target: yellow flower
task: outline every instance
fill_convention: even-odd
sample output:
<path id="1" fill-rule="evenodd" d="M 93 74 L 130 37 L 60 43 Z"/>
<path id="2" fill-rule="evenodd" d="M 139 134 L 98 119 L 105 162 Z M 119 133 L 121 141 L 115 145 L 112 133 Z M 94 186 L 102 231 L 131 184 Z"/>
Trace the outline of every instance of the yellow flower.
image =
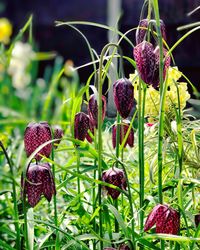
<path id="1" fill-rule="evenodd" d="M 0 42 L 5 43 L 3 44 L 8 44 L 10 40 L 10 37 L 12 33 L 12 26 L 8 19 L 4 18 L 0 18 Z"/>
<path id="2" fill-rule="evenodd" d="M 174 85 L 174 81 L 177 82 L 182 75 L 182 71 L 181 73 L 178 69 L 178 67 L 170 67 L 168 68 L 168 72 L 167 85 L 169 86 Z"/>

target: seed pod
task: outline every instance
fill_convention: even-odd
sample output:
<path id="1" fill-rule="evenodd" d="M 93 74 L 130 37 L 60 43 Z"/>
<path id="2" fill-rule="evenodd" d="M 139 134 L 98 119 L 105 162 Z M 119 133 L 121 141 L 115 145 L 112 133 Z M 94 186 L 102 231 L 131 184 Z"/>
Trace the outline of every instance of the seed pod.
<path id="1" fill-rule="evenodd" d="M 142 80 L 147 84 L 151 85 L 153 80 L 155 64 L 156 63 L 154 49 L 153 45 L 151 43 L 144 41 L 143 42 L 138 44 L 134 49 L 134 56 L 139 74 Z"/>
<path id="2" fill-rule="evenodd" d="M 60 139 L 58 141 L 54 142 L 54 148 L 57 148 L 58 144 L 60 144 L 62 138 L 64 134 L 64 133 L 61 127 L 57 126 L 55 126 L 53 130 L 54 135 L 54 139 Z"/>
<path id="3" fill-rule="evenodd" d="M 98 124 L 98 109 L 97 98 L 95 94 L 92 94 L 89 99 L 88 104 L 88 112 L 92 125 L 97 128 Z M 104 96 L 102 96 L 102 121 L 104 120 L 106 111 L 106 97 Z"/>
<path id="4" fill-rule="evenodd" d="M 195 224 L 197 228 L 200 223 L 200 214 L 196 214 L 195 217 Z"/>
<path id="5" fill-rule="evenodd" d="M 106 171 L 104 171 L 102 175 L 102 179 L 103 181 L 114 185 L 124 190 L 126 190 L 127 185 L 125 176 L 123 171 L 117 168 L 111 168 Z M 117 190 L 109 187 L 105 187 L 105 188 L 107 191 L 108 195 L 110 195 L 113 199 L 117 199 L 120 194 L 120 191 Z"/>
<path id="6" fill-rule="evenodd" d="M 156 224 L 156 233 L 160 233 L 171 234 L 177 235 L 179 231 L 180 227 L 180 216 L 179 212 L 178 212 L 172 208 L 171 208 L 167 205 L 157 204 L 159 205 L 155 206 L 148 216 L 146 222 L 145 221 L 144 231 L 148 231 L 151 228 Z"/>
<path id="7" fill-rule="evenodd" d="M 33 163 L 28 167 L 25 181 L 23 178 L 22 182 L 24 186 L 24 191 L 28 198 L 28 202 L 32 208 L 33 207 L 37 205 L 37 204 L 40 200 L 42 194 L 46 197 L 49 202 L 50 202 L 52 197 L 56 192 L 55 185 L 52 173 L 51 174 L 50 165 L 47 163 L 41 163 L 37 164 Z"/>
<path id="8" fill-rule="evenodd" d="M 24 138 L 24 140 L 25 150 L 28 157 L 40 146 L 44 143 L 48 141 L 52 140 L 52 135 L 50 127 L 47 122 L 41 122 L 37 123 L 29 123 L 25 131 Z M 52 143 L 49 143 L 49 144 L 42 148 L 34 157 L 35 159 L 39 161 L 42 157 L 41 155 L 43 155 L 48 158 L 51 153 L 52 147 Z"/>
<path id="9" fill-rule="evenodd" d="M 119 144 L 121 145 L 128 131 L 129 125 L 129 123 L 125 124 L 124 122 L 123 124 L 119 124 L 120 128 L 120 133 Z M 124 145 L 125 148 L 127 144 L 131 147 L 135 146 L 134 145 L 134 131 L 132 127 L 130 131 L 130 132 L 126 141 Z M 117 125 L 114 125 L 112 129 L 112 141 L 113 147 L 115 150 L 116 146 L 116 142 L 117 138 L 116 139 L 117 131 Z"/>
<path id="10" fill-rule="evenodd" d="M 125 78 L 124 78 L 117 80 L 113 85 L 113 92 L 114 100 L 117 110 L 118 111 L 122 118 L 126 119 L 129 115 L 133 107 L 134 101 L 134 88 L 132 84 L 132 82 Z"/>
<path id="11" fill-rule="evenodd" d="M 143 19 L 141 20 L 140 21 L 138 27 L 136 31 L 136 44 L 138 44 L 144 41 L 145 37 L 146 35 L 147 37 L 147 32 L 149 31 L 147 31 L 150 21 L 152 24 L 153 31 L 157 32 L 156 31 L 156 20 L 153 20 Z M 165 25 L 163 21 L 164 20 L 160 20 L 160 22 L 161 34 L 164 40 L 166 41 L 166 36 Z"/>
<path id="12" fill-rule="evenodd" d="M 89 127 L 89 117 L 85 114 L 86 113 L 80 112 L 75 115 L 74 128 L 74 133 L 75 139 L 77 139 L 83 141 L 85 140 Z"/>

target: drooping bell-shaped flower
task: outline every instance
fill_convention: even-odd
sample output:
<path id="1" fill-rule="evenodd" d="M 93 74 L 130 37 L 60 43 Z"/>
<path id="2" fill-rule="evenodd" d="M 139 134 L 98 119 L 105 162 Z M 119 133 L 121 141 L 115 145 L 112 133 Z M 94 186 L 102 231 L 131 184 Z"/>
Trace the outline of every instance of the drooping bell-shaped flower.
<path id="1" fill-rule="evenodd" d="M 102 176 L 102 180 L 105 182 L 112 184 L 118 187 L 123 190 L 126 190 L 127 185 L 126 178 L 124 173 L 121 169 L 115 168 L 111 168 L 103 172 Z M 109 187 L 105 186 L 105 188 L 109 196 L 110 195 L 113 199 L 117 199 L 119 197 L 120 193 L 121 192 L 117 190 Z"/>
<path id="2" fill-rule="evenodd" d="M 120 128 L 120 133 L 119 144 L 121 145 L 128 131 L 129 125 L 129 123 L 122 123 L 124 124 L 119 124 Z M 135 146 L 134 145 L 134 131 L 132 127 L 130 131 L 130 132 L 124 145 L 125 148 L 127 144 L 131 147 Z M 114 125 L 112 129 L 112 140 L 113 148 L 116 148 L 117 134 L 117 125 Z"/>
<path id="3" fill-rule="evenodd" d="M 75 139 L 77 139 L 83 141 L 84 141 L 88 132 L 89 126 L 89 119 L 88 115 L 84 114 L 86 113 L 80 112 L 75 115 L 74 126 L 74 135 Z"/>
<path id="4" fill-rule="evenodd" d="M 60 139 L 55 142 L 54 143 L 54 147 L 57 148 L 58 144 L 60 144 L 62 138 L 64 134 L 63 130 L 62 129 L 60 126 L 55 126 L 53 129 L 54 140 L 55 139 Z"/>
<path id="5" fill-rule="evenodd" d="M 197 228 L 200 223 L 200 214 L 196 214 L 195 217 L 195 224 Z"/>
<path id="6" fill-rule="evenodd" d="M 26 178 L 22 178 L 22 189 L 24 188 L 23 192 L 28 198 L 28 202 L 32 208 L 33 207 L 36 206 L 39 201 L 40 201 L 41 195 L 44 195 L 49 202 L 50 202 L 52 197 L 56 192 L 55 185 L 52 173 L 51 174 L 50 165 L 47 163 L 41 163 L 35 164 L 37 163 L 31 163 L 27 169 Z"/>
<path id="7" fill-rule="evenodd" d="M 166 205 L 159 204 L 155 206 L 148 216 L 146 222 L 145 221 L 144 231 L 148 231 L 150 229 L 155 225 L 156 225 L 156 233 L 160 233 L 177 235 L 179 231 L 180 227 L 180 214 L 176 210 Z"/>
<path id="8" fill-rule="evenodd" d="M 152 44 L 146 41 L 144 41 L 140 43 L 134 48 L 134 56 L 138 71 L 139 75 L 144 82 L 150 85 L 151 83 L 152 85 L 152 81 L 154 74 L 155 64 L 156 62 L 155 57 L 154 48 Z"/>
<path id="9" fill-rule="evenodd" d="M 156 21 L 151 19 L 152 20 L 145 19 L 141 19 L 143 20 L 140 20 L 138 27 L 136 31 L 136 44 L 138 44 L 142 42 L 146 39 L 147 41 L 147 35 L 148 29 L 147 31 L 150 21 L 152 25 L 151 26 L 156 33 Z M 165 25 L 163 21 L 164 20 L 160 20 L 160 24 L 161 34 L 164 40 L 166 41 L 166 36 Z"/>
<path id="10" fill-rule="evenodd" d="M 40 146 L 44 143 L 49 141 L 52 140 L 52 136 L 51 129 L 47 122 L 40 122 L 38 123 L 29 123 L 27 127 L 26 128 L 24 135 L 24 140 L 25 150 L 28 157 Z M 43 147 L 34 157 L 36 160 L 40 160 L 42 157 L 42 155 L 48 158 L 51 153 L 52 147 L 52 143 L 49 143 L 49 144 Z"/>
<path id="11" fill-rule="evenodd" d="M 114 100 L 117 110 L 121 116 L 122 118 L 126 119 L 129 115 L 133 107 L 134 101 L 134 88 L 131 81 L 125 78 L 122 78 L 118 80 L 113 84 L 113 92 Z"/>
<path id="12" fill-rule="evenodd" d="M 98 107 L 97 98 L 96 94 L 92 94 L 89 99 L 88 104 L 88 112 L 92 125 L 97 128 L 98 124 Z M 102 121 L 104 120 L 106 111 L 106 97 L 104 96 L 102 96 Z"/>
<path id="13" fill-rule="evenodd" d="M 139 44 L 134 48 L 134 52 L 133 52 L 137 67 L 139 75 L 144 82 L 149 85 L 152 85 L 156 89 L 159 85 L 159 62 L 160 54 L 158 45 L 154 50 L 153 44 L 149 43 L 150 42 L 143 41 L 143 42 Z M 167 70 L 170 65 L 170 57 L 171 56 L 167 55 L 167 50 L 163 49 L 164 62 L 163 73 L 163 80 L 165 79 L 166 73 Z"/>

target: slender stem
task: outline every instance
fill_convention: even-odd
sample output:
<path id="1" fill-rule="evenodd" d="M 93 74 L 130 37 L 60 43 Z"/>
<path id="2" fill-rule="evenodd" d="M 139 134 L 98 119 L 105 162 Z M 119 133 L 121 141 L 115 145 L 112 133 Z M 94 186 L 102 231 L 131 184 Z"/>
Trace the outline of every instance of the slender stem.
<path id="1" fill-rule="evenodd" d="M 15 174 L 14 173 L 13 166 L 10 159 L 4 146 L 1 140 L 0 142 L 0 146 L 2 149 L 7 161 L 10 168 L 10 170 L 12 178 L 12 188 L 13 192 L 12 192 L 14 207 L 14 212 L 15 228 L 17 236 L 16 239 L 16 249 L 21 249 L 20 240 L 20 235 L 19 220 L 18 209 L 17 205 L 17 201 L 16 186 L 14 178 Z"/>
<path id="2" fill-rule="evenodd" d="M 102 80 L 103 72 L 103 67 L 104 56 L 109 47 L 113 46 L 114 47 L 120 48 L 119 46 L 113 43 L 110 43 L 103 47 L 100 57 L 99 65 L 98 84 L 98 178 L 100 181 L 102 174 L 102 151 L 103 147 L 102 136 L 102 94 L 103 78 Z M 102 216 L 102 211 L 101 204 L 102 206 L 101 195 L 101 185 L 98 185 L 98 201 L 100 209 L 99 210 L 99 230 L 100 238 L 104 237 L 103 236 L 103 228 L 102 221 L 103 223 Z M 100 249 L 103 249 L 103 243 L 104 242 L 100 241 Z M 120 57 L 121 63 L 122 64 L 123 57 Z"/>
<path id="3" fill-rule="evenodd" d="M 92 195 L 93 213 L 94 213 L 96 209 L 96 187 L 95 189 L 96 184 L 94 182 L 93 186 Z M 96 179 L 96 173 L 97 161 L 95 158 L 94 163 L 94 165 L 95 169 L 93 175 L 94 179 Z M 97 149 L 96 133 L 96 128 L 94 128 L 94 139 L 95 149 Z M 96 219 L 94 216 L 93 221 L 93 229 L 95 233 L 96 231 Z M 93 240 L 93 250 L 95 250 L 96 246 L 96 242 L 97 241 Z"/>
<path id="4" fill-rule="evenodd" d="M 26 249 L 28 250 L 30 249 L 29 244 L 28 229 L 27 215 L 26 200 L 26 193 L 24 191 L 24 182 L 23 185 L 23 197 L 22 202 L 24 217 L 24 236 Z"/>
<path id="5" fill-rule="evenodd" d="M 139 116 L 138 123 L 138 128 L 139 136 L 138 140 L 139 144 L 139 172 L 140 192 L 140 231 L 142 234 L 143 230 L 144 212 L 144 210 L 143 212 L 144 200 L 144 124 L 145 104 L 146 91 L 146 87 L 145 83 L 142 87 L 142 84 L 141 80 L 139 80 L 139 91 L 138 110 L 138 118 Z M 142 88 L 143 87 L 143 97 L 142 94 Z"/>
<path id="6" fill-rule="evenodd" d="M 80 174 L 80 155 L 78 149 L 76 149 L 77 159 L 77 173 Z M 77 188 L 78 194 L 79 196 L 81 191 L 80 188 L 80 179 L 81 178 L 77 177 Z"/>
<path id="7" fill-rule="evenodd" d="M 131 192 L 130 185 L 127 172 L 126 173 L 126 169 L 124 165 L 122 163 L 122 166 L 125 176 L 127 182 L 128 194 L 128 198 L 130 207 L 131 223 L 131 227 L 132 231 L 131 229 L 132 234 L 131 232 L 132 242 L 133 248 L 134 250 L 136 249 L 135 246 L 135 234 L 134 227 L 135 229 L 134 220 L 134 214 L 133 207 L 132 196 Z"/>
<path id="8" fill-rule="evenodd" d="M 55 193 L 53 197 L 54 207 L 54 222 L 56 227 L 58 227 L 58 222 L 57 207 L 57 197 Z M 60 249 L 59 238 L 59 233 L 57 229 L 56 231 L 56 236 L 55 249 L 58 250 Z M 52 164 L 53 175 L 54 181 L 55 179 L 55 165 L 54 163 Z M 54 162 L 54 151 L 52 148 L 52 161 Z"/>

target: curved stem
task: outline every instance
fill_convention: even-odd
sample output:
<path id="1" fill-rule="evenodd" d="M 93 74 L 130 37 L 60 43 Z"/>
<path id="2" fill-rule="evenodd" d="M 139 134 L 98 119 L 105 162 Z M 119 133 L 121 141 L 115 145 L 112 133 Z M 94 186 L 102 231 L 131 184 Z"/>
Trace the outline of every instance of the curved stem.
<path id="1" fill-rule="evenodd" d="M 16 241 L 16 249 L 21 249 L 20 239 L 20 235 L 19 220 L 18 209 L 17 204 L 17 200 L 16 187 L 15 180 L 13 179 L 15 175 L 14 174 L 13 166 L 10 159 L 4 146 L 1 140 L 0 142 L 0 146 L 2 149 L 7 161 L 10 168 L 10 170 L 12 178 L 12 186 L 13 192 L 12 192 L 14 207 L 14 217 L 15 223 L 14 223 L 17 236 Z"/>

